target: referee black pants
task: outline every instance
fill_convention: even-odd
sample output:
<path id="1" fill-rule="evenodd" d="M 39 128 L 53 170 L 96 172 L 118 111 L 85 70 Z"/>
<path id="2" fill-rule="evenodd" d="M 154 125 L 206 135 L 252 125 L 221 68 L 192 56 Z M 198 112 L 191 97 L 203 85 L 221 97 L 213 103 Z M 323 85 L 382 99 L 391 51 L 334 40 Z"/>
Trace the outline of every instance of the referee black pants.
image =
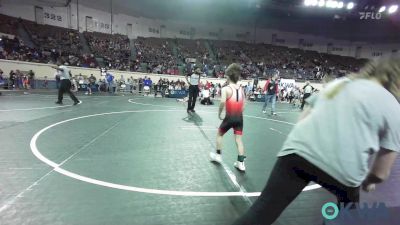
<path id="1" fill-rule="evenodd" d="M 189 94 L 188 105 L 187 110 L 194 110 L 194 109 L 199 92 L 199 88 L 198 85 L 190 85 L 189 88 Z"/>
<path id="2" fill-rule="evenodd" d="M 64 93 L 68 93 L 69 94 L 71 98 L 74 102 L 75 103 L 79 102 L 79 101 L 76 97 L 71 91 L 71 81 L 68 79 L 63 79 L 62 81 L 61 79 L 60 86 L 58 92 L 58 103 L 62 103 Z"/>
<path id="3" fill-rule="evenodd" d="M 355 203 L 359 203 L 360 187 L 349 187 L 344 185 L 320 169 L 296 154 L 290 154 L 290 155 L 279 157 L 272 171 L 265 187 L 259 197 L 245 214 L 234 223 L 234 225 L 270 225 L 278 218 L 283 211 L 302 191 L 311 181 L 317 183 L 337 197 L 337 201 L 347 207 L 353 207 Z"/>
<path id="4" fill-rule="evenodd" d="M 312 93 L 305 93 L 303 96 L 302 105 L 301 104 L 301 109 L 302 111 L 306 102 L 305 100 L 312 95 L 310 94 Z"/>

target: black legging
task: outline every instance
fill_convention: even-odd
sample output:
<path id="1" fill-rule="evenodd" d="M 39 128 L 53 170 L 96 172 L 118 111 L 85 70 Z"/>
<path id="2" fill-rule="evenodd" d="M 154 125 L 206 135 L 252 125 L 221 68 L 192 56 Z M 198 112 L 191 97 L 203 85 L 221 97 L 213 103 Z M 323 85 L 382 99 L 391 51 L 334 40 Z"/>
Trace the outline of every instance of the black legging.
<path id="1" fill-rule="evenodd" d="M 303 110 L 305 104 L 305 100 L 312 95 L 310 94 L 312 93 L 305 93 L 303 96 L 303 98 L 301 108 Z"/>
<path id="2" fill-rule="evenodd" d="M 194 110 L 194 109 L 199 92 L 199 88 L 198 85 L 190 85 L 189 88 L 189 94 L 188 105 L 187 110 Z"/>
<path id="3" fill-rule="evenodd" d="M 261 194 L 248 211 L 233 224 L 236 225 L 268 225 L 273 223 L 280 215 L 283 211 L 302 191 L 307 185 L 311 181 L 319 184 L 327 190 L 336 195 L 338 203 L 344 203 L 345 206 L 349 203 L 358 203 L 360 188 L 358 187 L 348 187 L 342 184 L 335 179 L 324 172 L 301 157 L 295 154 L 290 154 L 290 155 L 279 157 L 272 171 L 265 187 Z"/>
<path id="4" fill-rule="evenodd" d="M 63 95 L 64 93 L 68 93 L 69 94 L 71 98 L 74 102 L 75 103 L 79 102 L 79 101 L 76 97 L 71 91 L 71 81 L 68 79 L 63 79 L 61 81 L 58 93 L 58 102 L 61 103 L 63 99 Z"/>

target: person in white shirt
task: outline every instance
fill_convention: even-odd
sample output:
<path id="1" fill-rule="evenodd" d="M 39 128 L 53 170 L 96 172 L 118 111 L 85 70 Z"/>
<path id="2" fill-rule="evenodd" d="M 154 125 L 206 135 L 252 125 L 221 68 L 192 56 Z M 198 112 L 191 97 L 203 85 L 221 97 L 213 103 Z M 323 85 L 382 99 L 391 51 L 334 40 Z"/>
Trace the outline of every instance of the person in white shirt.
<path id="1" fill-rule="evenodd" d="M 210 91 L 206 86 L 202 91 L 202 95 L 201 104 L 206 105 L 211 105 L 213 104 L 210 98 Z"/>
<path id="2" fill-rule="evenodd" d="M 189 85 L 189 97 L 187 109 L 187 113 L 193 113 L 195 112 L 194 108 L 195 108 L 196 101 L 199 93 L 199 87 L 201 74 L 201 70 L 199 67 L 195 67 L 194 72 L 192 75 L 188 76 L 186 76 L 186 79 Z M 190 76 L 190 81 L 189 79 Z"/>
<path id="3" fill-rule="evenodd" d="M 330 83 L 318 94 L 308 99 L 310 106 L 305 109 L 299 121 L 291 131 L 278 154 L 278 158 L 272 170 L 266 185 L 260 196 L 246 213 L 233 224 L 237 225 L 272 224 L 289 204 L 295 199 L 310 182 L 315 182 L 336 196 L 338 203 L 346 208 L 354 208 L 360 200 L 360 189 L 369 192 L 374 190 L 376 185 L 388 179 L 400 149 L 400 59 L 393 57 L 388 59 L 383 59 L 370 63 L 360 73 L 336 80 Z M 371 164 L 369 167 L 369 161 L 374 158 Z"/>
<path id="4" fill-rule="evenodd" d="M 58 72 L 59 77 L 60 75 L 60 84 L 58 92 L 58 102 L 57 100 L 56 104 L 63 104 L 63 101 L 62 103 L 64 93 L 68 93 L 73 101 L 74 102 L 73 105 L 77 105 L 80 102 L 76 97 L 71 91 L 71 83 L 70 78 L 72 74 L 71 73 L 68 67 L 62 65 L 60 66 L 53 66 L 52 68 L 56 69 Z"/>
<path id="5" fill-rule="evenodd" d="M 310 97 L 314 89 L 314 88 L 310 83 L 308 80 L 303 88 L 304 93 L 303 96 L 302 104 L 300 108 L 302 111 L 306 102 L 306 99 Z"/>

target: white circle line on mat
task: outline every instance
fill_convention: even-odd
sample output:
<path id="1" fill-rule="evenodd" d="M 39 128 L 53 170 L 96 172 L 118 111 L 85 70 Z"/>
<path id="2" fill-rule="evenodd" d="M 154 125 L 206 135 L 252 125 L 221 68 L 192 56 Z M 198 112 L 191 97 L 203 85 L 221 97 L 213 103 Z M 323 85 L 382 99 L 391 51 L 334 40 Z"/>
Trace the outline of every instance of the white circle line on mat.
<path id="1" fill-rule="evenodd" d="M 35 134 L 32 138 L 30 142 L 30 147 L 33 154 L 40 160 L 46 164 L 52 167 L 54 171 L 74 179 L 93 184 L 110 188 L 128 191 L 162 195 L 186 196 L 199 197 L 214 197 L 235 196 L 239 196 L 256 197 L 260 195 L 260 192 L 203 192 L 187 191 L 165 190 L 138 187 L 118 184 L 95 179 L 77 174 L 64 169 L 58 164 L 45 157 L 38 149 L 36 143 L 40 135 L 46 131 L 52 128 L 65 123 L 81 119 L 99 116 L 115 114 L 134 113 L 154 112 L 179 111 L 185 111 L 183 110 L 137 110 L 135 111 L 125 111 L 113 112 L 94 114 L 83 116 L 73 118 L 61 121 L 50 125 L 42 129 Z M 321 187 L 319 185 L 316 184 L 305 187 L 302 191 L 307 191 L 316 189 Z"/>

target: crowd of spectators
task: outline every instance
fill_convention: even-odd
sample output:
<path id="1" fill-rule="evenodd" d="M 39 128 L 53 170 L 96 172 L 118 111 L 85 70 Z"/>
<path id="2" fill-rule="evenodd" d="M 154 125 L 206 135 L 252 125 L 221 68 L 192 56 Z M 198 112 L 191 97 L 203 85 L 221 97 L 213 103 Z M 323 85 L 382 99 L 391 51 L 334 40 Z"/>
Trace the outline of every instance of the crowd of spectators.
<path id="1" fill-rule="evenodd" d="M 29 21 L 3 15 L 0 15 L 0 32 L 6 35 L 1 37 L 0 44 L 0 59 L 16 60 L 41 63 L 61 63 L 66 65 L 96 68 L 96 62 L 92 54 L 82 54 L 82 45 L 77 31 L 70 29 L 47 25 L 42 25 Z M 27 46 L 19 36 L 17 31 L 18 27 L 25 29 L 34 46 Z"/>
<path id="2" fill-rule="evenodd" d="M 340 76 L 343 74 L 357 71 L 365 64 L 366 60 L 323 53 L 319 53 L 315 51 L 303 50 L 299 48 L 291 48 L 280 46 L 276 46 L 265 44 L 251 44 L 240 42 L 226 42 L 223 44 L 219 42 L 213 42 L 213 49 L 217 54 L 216 65 L 225 65 L 232 61 L 235 61 L 242 64 L 244 77 L 268 77 L 275 73 L 279 73 L 281 77 L 286 78 L 310 80 L 320 80 L 326 75 Z"/>
<path id="3" fill-rule="evenodd" d="M 208 64 L 210 60 L 209 59 L 209 53 L 205 46 L 204 40 L 198 40 L 180 39 L 176 39 L 177 48 L 178 52 L 178 58 L 183 62 L 185 62 L 187 58 L 196 59 L 196 62 L 198 62 L 202 64 Z"/>
<path id="4" fill-rule="evenodd" d="M 32 41 L 40 52 L 45 56 L 46 60 L 51 63 L 61 63 L 73 66 L 96 68 L 96 62 L 92 54 L 84 54 L 82 50 L 83 47 L 80 39 L 78 31 L 72 29 L 68 29 L 54 26 L 37 24 L 33 22 L 24 20 L 22 23 L 30 36 Z"/>
<path id="5" fill-rule="evenodd" d="M 139 37 L 135 40 L 136 60 L 136 64 L 137 66 L 135 71 L 147 72 L 163 74 L 179 74 L 177 66 L 177 58 L 173 52 L 174 39 L 154 38 L 145 38 Z M 139 68 L 141 64 L 145 65 L 144 70 L 143 68 Z"/>
<path id="6" fill-rule="evenodd" d="M 35 73 L 31 70 L 29 71 L 11 70 L 8 76 L 0 69 L 0 81 L 1 85 L 0 85 L 2 88 L 6 88 L 11 90 L 14 89 L 23 89 L 27 90 L 32 88 L 36 88 L 34 87 L 35 81 Z"/>
<path id="7" fill-rule="evenodd" d="M 103 58 L 106 68 L 127 71 L 131 70 L 132 63 L 130 62 L 131 50 L 130 42 L 127 36 L 118 34 L 110 34 L 95 32 L 83 32 L 92 53 L 98 58 Z"/>
<path id="8" fill-rule="evenodd" d="M 149 73 L 170 74 L 186 74 L 190 72 L 191 64 L 187 59 L 195 60 L 194 64 L 201 67 L 207 75 L 215 77 L 223 77 L 226 66 L 233 62 L 241 63 L 243 70 L 243 77 L 247 78 L 262 77 L 268 77 L 278 72 L 282 78 L 288 78 L 308 80 L 320 80 L 326 75 L 340 76 L 347 73 L 357 71 L 367 60 L 322 53 L 296 48 L 291 48 L 266 44 L 253 44 L 235 41 L 174 39 L 164 38 L 148 38 L 138 37 L 134 42 L 134 46 L 130 46 L 130 41 L 126 35 L 91 32 L 84 32 L 84 36 L 90 49 L 91 53 L 83 54 L 83 44 L 78 32 L 75 30 L 47 25 L 41 25 L 33 22 L 2 15 L 0 15 L 0 32 L 11 35 L 16 37 L 3 36 L 0 41 L 0 59 L 17 60 L 42 63 L 59 63 L 71 66 L 89 67 L 94 68 L 99 67 L 96 58 L 102 58 L 106 68 L 127 71 L 136 71 Z M 29 35 L 34 45 L 29 47 L 18 37 L 17 30 L 19 26 L 23 27 Z"/>

